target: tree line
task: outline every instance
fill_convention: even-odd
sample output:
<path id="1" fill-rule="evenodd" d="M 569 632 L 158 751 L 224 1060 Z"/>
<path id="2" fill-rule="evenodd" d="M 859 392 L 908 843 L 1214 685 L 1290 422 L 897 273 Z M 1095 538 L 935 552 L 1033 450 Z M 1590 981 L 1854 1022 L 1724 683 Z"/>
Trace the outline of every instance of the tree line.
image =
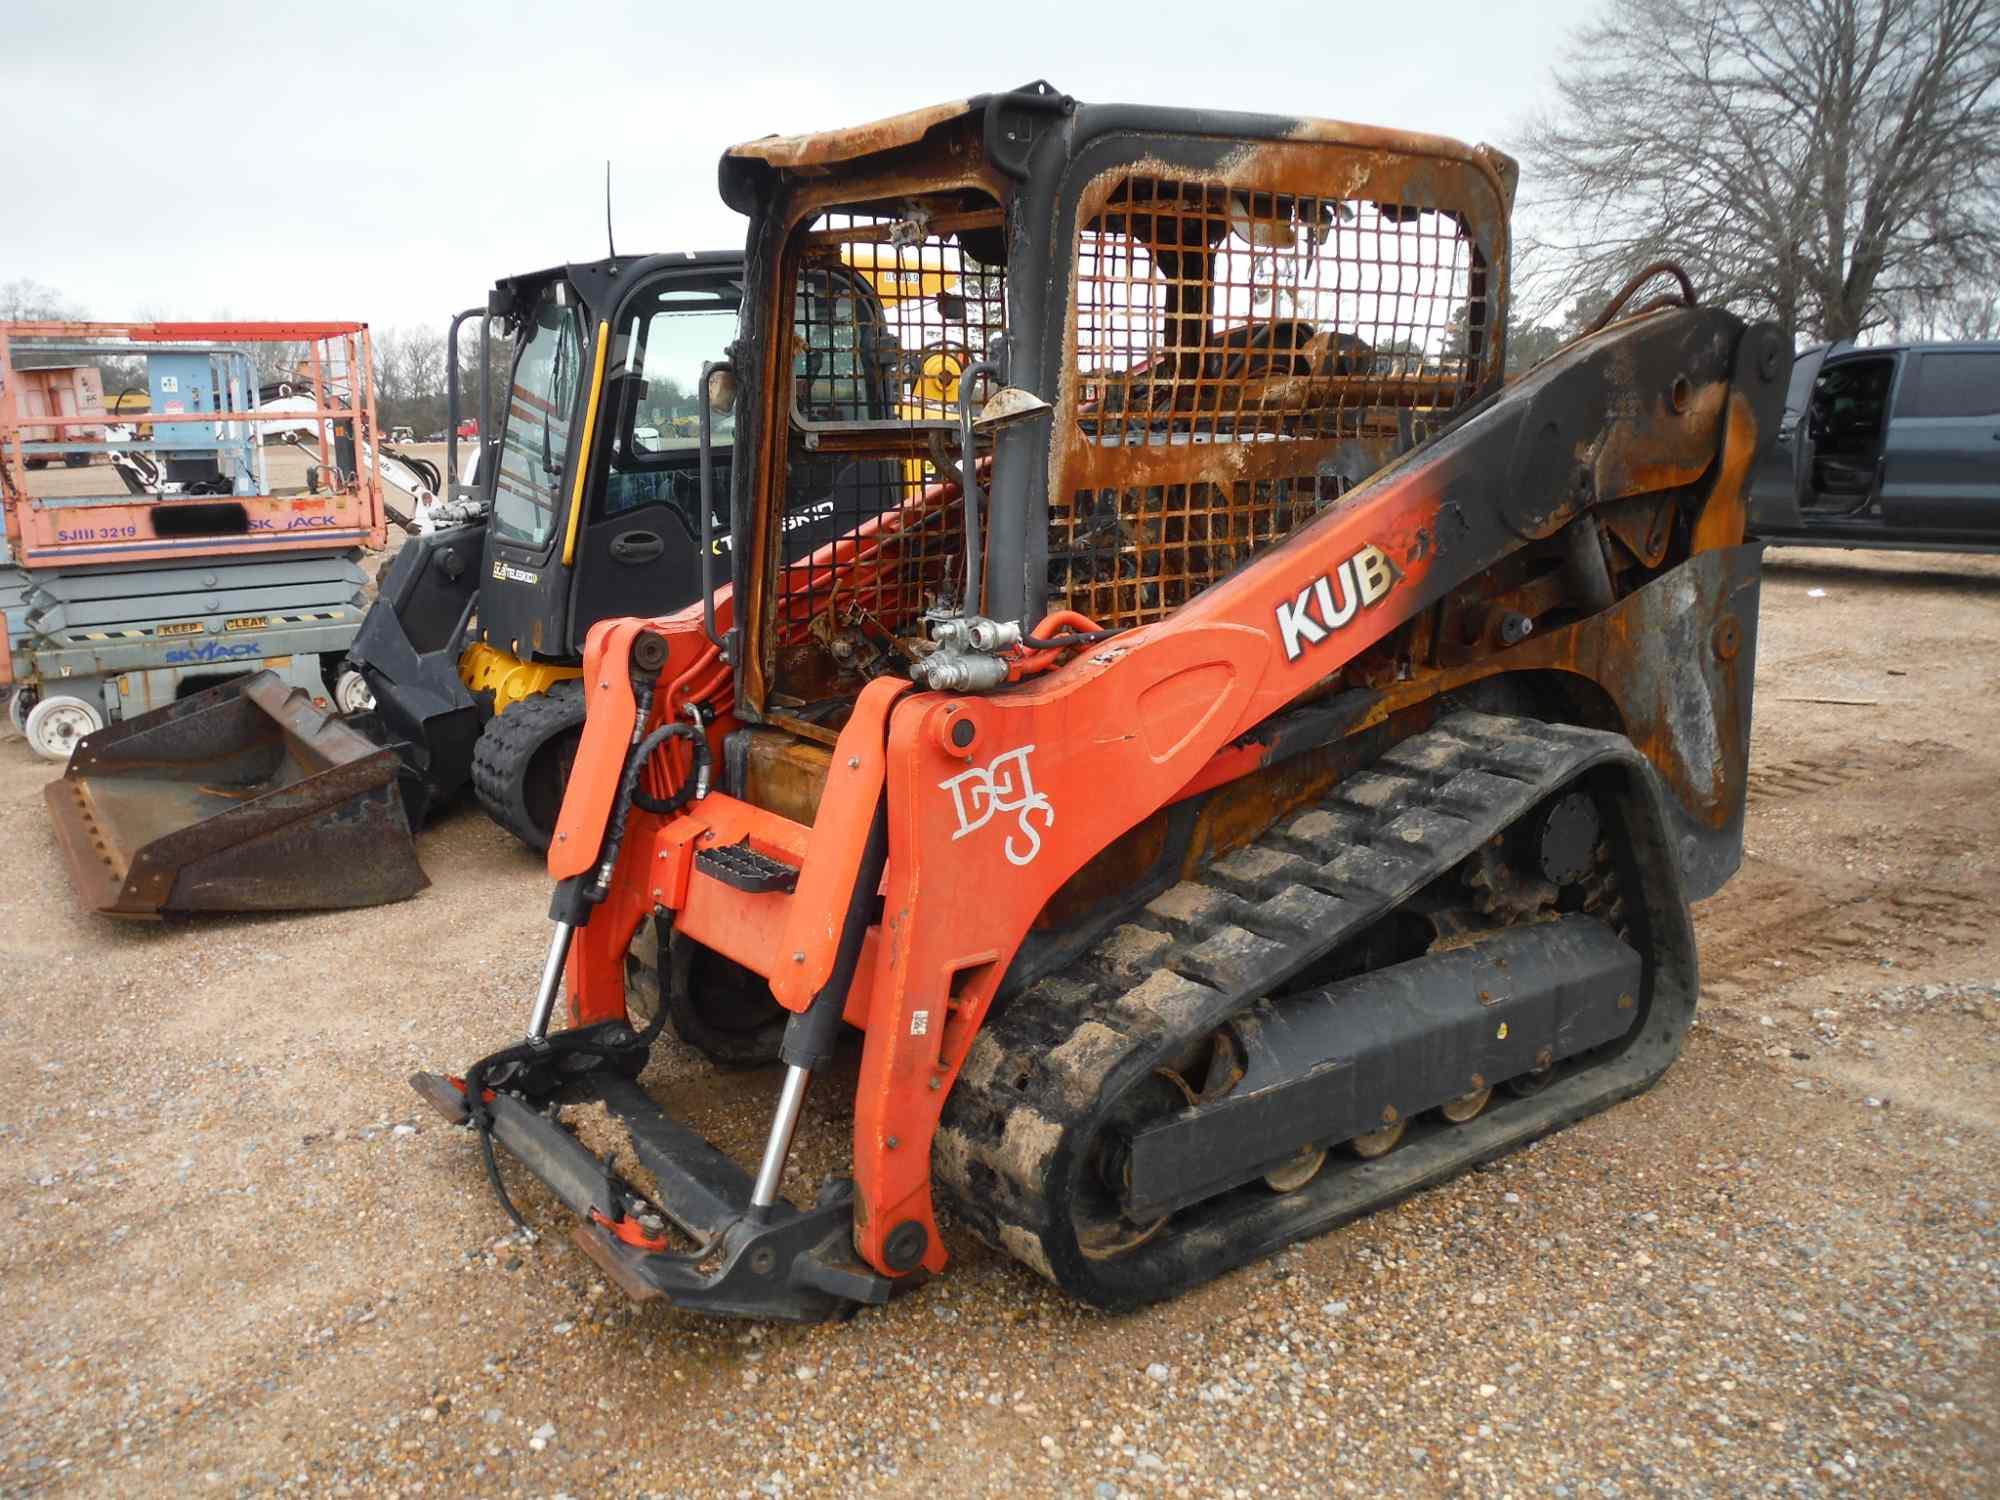
<path id="1" fill-rule="evenodd" d="M 1663 258 L 1683 265 L 1707 300 L 1777 323 L 1802 344 L 1869 338 L 1984 338 L 2000 334 L 2000 12 L 1992 0 L 1611 0 L 1574 35 L 1552 78 L 1553 105 L 1525 127 L 1522 262 L 1543 307 L 1601 298 L 1636 270 Z"/>
<path id="2" fill-rule="evenodd" d="M 444 328 L 414 326 L 371 331 L 378 424 L 385 433 L 406 425 L 420 441 L 446 429 L 448 342 Z M 88 313 L 58 290 L 26 277 L 0 284 L 0 321 L 86 321 Z M 143 357 L 111 356 L 87 359 L 72 354 L 40 353 L 24 347 L 14 352 L 15 363 L 23 368 L 84 363 L 99 368 L 108 399 L 124 390 L 146 390 L 146 371 Z M 308 344 L 281 341 L 250 345 L 260 387 L 267 389 L 301 382 L 311 369 Z M 478 416 L 479 354 L 476 330 L 461 339 L 461 416 Z M 504 382 L 506 366 L 504 345 L 494 340 L 495 384 Z"/>
<path id="3" fill-rule="evenodd" d="M 1661 259 L 1683 265 L 1706 301 L 1779 324 L 1798 344 L 1884 338 L 2000 338 L 2000 5 L 1993 0 L 1604 0 L 1596 17 L 1573 34 L 1545 93 L 1554 102 L 1517 129 L 1523 173 L 1507 337 L 1510 368 L 1523 370 L 1582 330 L 1629 275 Z M 445 426 L 445 335 L 433 327 L 382 330 L 375 338 L 378 416 L 386 429 L 405 424 L 422 437 Z M 29 280 L 0 286 L 0 317 L 77 315 L 60 295 Z M 1464 351 L 1463 311 L 1444 352 Z M 468 351 L 467 392 L 476 389 L 476 351 Z"/>

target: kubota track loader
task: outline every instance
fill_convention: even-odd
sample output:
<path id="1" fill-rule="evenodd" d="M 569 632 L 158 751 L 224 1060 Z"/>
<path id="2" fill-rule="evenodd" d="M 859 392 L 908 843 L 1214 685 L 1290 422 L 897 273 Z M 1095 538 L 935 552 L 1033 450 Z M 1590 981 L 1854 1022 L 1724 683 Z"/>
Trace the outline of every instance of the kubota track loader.
<path id="1" fill-rule="evenodd" d="M 724 198 L 751 219 L 735 439 L 733 592 L 711 614 L 601 622 L 585 652 L 586 730 L 550 854 L 556 930 L 525 1040 L 417 1090 L 530 1167 L 579 1218 L 580 1245 L 629 1293 L 723 1313 L 808 1320 L 876 1301 L 947 1262 L 938 1209 L 1083 1300 L 1113 1309 L 1168 1295 L 1493 1156 L 1649 1086 L 1677 1055 L 1697 994 L 1689 901 L 1717 889 L 1739 862 L 1759 566 L 1743 535 L 1745 480 L 1779 409 L 1787 355 L 1777 332 L 1698 305 L 1689 286 L 1617 316 L 1512 384 L 1501 384 L 1514 163 L 1483 146 L 1306 119 L 1078 103 L 1038 84 L 831 134 L 757 140 L 724 156 Z M 991 295 L 956 427 L 910 407 L 891 420 L 814 399 L 791 354 L 817 334 L 799 288 L 858 244 L 917 269 L 959 265 Z M 635 1082 L 664 1019 L 719 1059 L 786 1064 L 754 1175 L 674 1119 Z M 804 1093 L 848 1029 L 860 1033 L 850 1172 L 790 1198 L 783 1176 Z M 867 456 L 896 493 L 854 505 L 837 540 L 788 561 L 781 528 L 805 461 Z M 625 954 L 649 916 L 664 929 L 661 1017 L 628 1012 Z"/>

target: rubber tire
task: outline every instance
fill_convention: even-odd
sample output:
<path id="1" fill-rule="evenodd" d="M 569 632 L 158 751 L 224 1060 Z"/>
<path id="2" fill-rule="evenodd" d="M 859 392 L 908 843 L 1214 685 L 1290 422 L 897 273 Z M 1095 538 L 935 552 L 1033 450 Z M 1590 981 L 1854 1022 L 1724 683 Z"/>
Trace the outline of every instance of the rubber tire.
<path id="1" fill-rule="evenodd" d="M 343 668 L 337 675 L 331 689 L 331 695 L 335 712 L 344 717 L 370 712 L 376 707 L 376 702 L 371 688 L 364 675 L 355 669 Z"/>
<path id="2" fill-rule="evenodd" d="M 521 700 L 487 721 L 475 746 L 472 780 L 477 799 L 495 821 L 537 854 L 547 851 L 560 809 L 561 795 L 581 737 L 585 708 L 581 680 L 571 679 L 554 684 L 547 692 Z"/>
<path id="3" fill-rule="evenodd" d="M 667 936 L 660 977 L 669 1023 L 677 1036 L 719 1066 L 735 1069 L 758 1068 L 780 1061 L 780 1048 L 791 1013 L 779 1004 L 764 976 L 675 932 Z"/>
<path id="4" fill-rule="evenodd" d="M 102 709 L 81 698 L 63 694 L 42 697 L 28 713 L 25 723 L 25 732 L 30 748 L 44 759 L 66 765 L 83 735 L 72 740 L 44 742 L 45 735 L 50 734 L 50 720 L 81 710 L 93 724 L 86 734 L 102 730 L 106 721 Z M 62 746 L 59 754 L 53 746 L 57 744 Z"/>
<path id="5" fill-rule="evenodd" d="M 15 731 L 25 737 L 27 716 L 37 700 L 37 695 L 31 688 L 24 686 L 15 686 L 8 695 L 7 704 L 8 721 Z"/>

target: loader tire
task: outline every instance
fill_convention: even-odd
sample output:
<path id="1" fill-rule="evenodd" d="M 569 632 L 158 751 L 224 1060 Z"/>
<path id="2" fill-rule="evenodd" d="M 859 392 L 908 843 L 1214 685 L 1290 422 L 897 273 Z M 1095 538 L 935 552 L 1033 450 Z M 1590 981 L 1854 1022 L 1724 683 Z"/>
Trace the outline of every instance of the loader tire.
<path id="1" fill-rule="evenodd" d="M 678 1037 L 720 1067 L 755 1068 L 777 1063 L 790 1012 L 777 1002 L 765 977 L 675 932 L 666 939 L 660 972 L 668 1019 Z"/>
<path id="2" fill-rule="evenodd" d="M 475 747 L 472 779 L 477 799 L 492 818 L 531 850 L 545 853 L 552 838 L 565 789 L 581 739 L 585 710 L 581 682 L 574 679 L 555 683 L 548 691 L 522 700 L 486 722 Z"/>

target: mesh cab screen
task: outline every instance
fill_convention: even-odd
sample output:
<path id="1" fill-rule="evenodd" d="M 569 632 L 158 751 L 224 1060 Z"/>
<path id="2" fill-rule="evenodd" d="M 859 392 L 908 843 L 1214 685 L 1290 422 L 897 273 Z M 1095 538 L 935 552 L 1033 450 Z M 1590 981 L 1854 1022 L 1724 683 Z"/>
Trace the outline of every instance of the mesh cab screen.
<path id="1" fill-rule="evenodd" d="M 1407 205 L 1253 192 L 1217 184 L 1134 177 L 1117 184 L 1078 229 L 1073 278 L 1069 482 L 1050 498 L 1049 604 L 1078 610 L 1107 627 L 1140 624 L 1165 616 L 1427 435 L 1483 382 L 1487 357 L 1487 270 L 1457 216 Z"/>
<path id="2" fill-rule="evenodd" d="M 789 534 L 777 575 L 773 706 L 807 718 L 852 696 L 859 681 L 909 653 L 898 643 L 917 639 L 926 607 L 963 591 L 962 503 L 957 484 L 931 461 L 933 434 L 955 454 L 959 377 L 1004 330 L 1005 284 L 999 261 L 998 208 L 954 195 L 934 203 L 901 204 L 903 215 L 825 212 L 808 227 L 794 284 Z"/>

